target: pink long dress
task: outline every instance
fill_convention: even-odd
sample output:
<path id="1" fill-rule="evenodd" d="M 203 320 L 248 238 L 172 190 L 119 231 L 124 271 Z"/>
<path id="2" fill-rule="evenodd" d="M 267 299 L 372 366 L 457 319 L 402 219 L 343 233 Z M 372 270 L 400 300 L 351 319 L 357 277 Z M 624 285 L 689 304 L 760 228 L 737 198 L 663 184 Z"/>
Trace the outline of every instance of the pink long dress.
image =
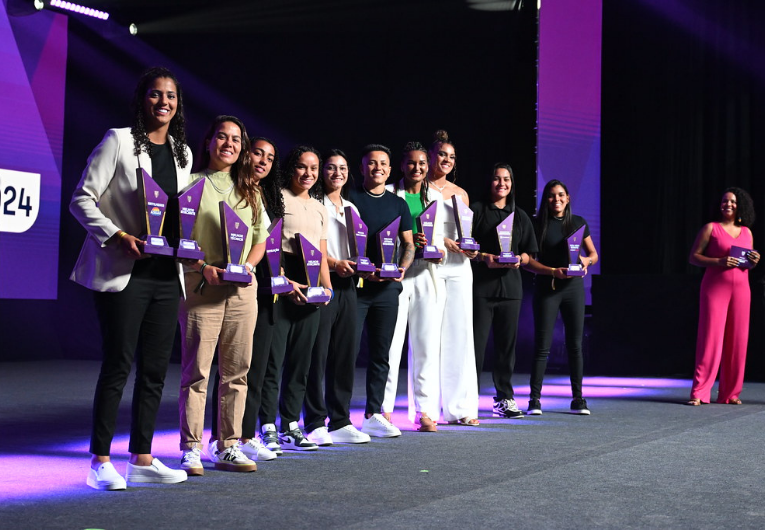
<path id="1" fill-rule="evenodd" d="M 696 365 L 690 399 L 698 399 L 706 403 L 710 402 L 710 394 L 719 368 L 720 374 L 717 403 L 723 403 L 739 397 L 743 384 L 748 339 L 750 307 L 750 290 L 747 269 L 735 268 L 707 267 L 702 281 L 700 295 L 700 308 L 696 355 Z M 712 233 L 704 255 L 710 257 L 723 257 L 729 255 L 732 245 L 752 249 L 753 241 L 751 232 L 747 227 L 743 227 L 737 239 L 727 233 L 719 223 L 714 223 Z"/>

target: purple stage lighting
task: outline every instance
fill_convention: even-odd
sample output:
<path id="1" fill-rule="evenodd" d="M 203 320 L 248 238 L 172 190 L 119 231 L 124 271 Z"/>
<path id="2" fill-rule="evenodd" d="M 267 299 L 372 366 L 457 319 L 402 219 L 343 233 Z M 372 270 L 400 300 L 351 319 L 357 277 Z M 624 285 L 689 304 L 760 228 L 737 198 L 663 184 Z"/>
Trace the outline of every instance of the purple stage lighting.
<path id="1" fill-rule="evenodd" d="M 59 0 L 51 0 L 50 5 L 61 9 L 96 18 L 103 20 L 107 20 L 110 16 L 109 13 L 91 8 L 76 4 L 71 2 Z"/>

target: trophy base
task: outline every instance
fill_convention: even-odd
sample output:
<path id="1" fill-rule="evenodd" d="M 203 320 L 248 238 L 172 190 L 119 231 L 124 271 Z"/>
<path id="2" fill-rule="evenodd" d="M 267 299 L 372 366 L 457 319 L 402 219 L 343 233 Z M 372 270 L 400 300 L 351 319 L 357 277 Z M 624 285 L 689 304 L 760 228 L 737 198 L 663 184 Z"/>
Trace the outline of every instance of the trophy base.
<path id="1" fill-rule="evenodd" d="M 178 247 L 175 251 L 175 257 L 180 259 L 203 260 L 205 255 L 203 251 L 199 249 L 197 241 L 181 239 Z"/>
<path id="2" fill-rule="evenodd" d="M 572 277 L 582 277 L 585 275 L 585 271 L 581 264 L 570 264 L 566 272 L 566 275 Z"/>
<path id="3" fill-rule="evenodd" d="M 374 264 L 366 257 L 359 256 L 352 260 L 356 263 L 356 272 L 375 272 L 376 268 Z"/>
<path id="4" fill-rule="evenodd" d="M 476 242 L 474 238 L 461 238 L 458 242 L 459 248 L 463 250 L 475 251 L 480 250 L 480 245 Z"/>
<path id="5" fill-rule="evenodd" d="M 390 263 L 383 263 L 379 275 L 380 278 L 400 278 L 401 274 L 397 265 Z"/>
<path id="6" fill-rule="evenodd" d="M 146 242 L 143 248 L 143 253 L 148 255 L 167 256 L 174 257 L 175 250 L 168 245 L 166 238 L 163 236 L 158 236 L 148 235 L 143 238 Z"/>
<path id="7" fill-rule="evenodd" d="M 435 245 L 427 245 L 417 249 L 415 253 L 415 259 L 441 259 L 442 255 Z"/>
<path id="8" fill-rule="evenodd" d="M 314 304 L 322 304 L 331 300 L 331 296 L 326 294 L 324 288 L 320 287 L 308 287 L 306 294 L 307 302 Z"/>
<path id="9" fill-rule="evenodd" d="M 226 269 L 221 276 L 222 280 L 234 283 L 243 283 L 248 284 L 252 282 L 252 276 L 248 273 L 243 265 L 229 263 Z"/>
<path id="10" fill-rule="evenodd" d="M 519 257 L 514 254 L 515 253 L 509 252 L 501 252 L 496 262 L 503 264 L 514 264 L 519 262 Z"/>
<path id="11" fill-rule="evenodd" d="M 271 294 L 275 295 L 288 293 L 293 291 L 293 285 L 287 281 L 286 277 L 282 276 L 275 277 L 271 277 Z"/>

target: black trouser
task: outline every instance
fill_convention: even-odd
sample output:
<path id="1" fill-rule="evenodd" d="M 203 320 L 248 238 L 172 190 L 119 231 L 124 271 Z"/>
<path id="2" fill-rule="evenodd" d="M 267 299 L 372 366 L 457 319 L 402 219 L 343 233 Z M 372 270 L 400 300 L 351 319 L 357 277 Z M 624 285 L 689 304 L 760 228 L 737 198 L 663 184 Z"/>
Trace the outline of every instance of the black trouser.
<path id="1" fill-rule="evenodd" d="M 522 301 L 509 299 L 474 297 L 473 310 L 473 323 L 474 345 L 479 388 L 480 394 L 480 380 L 490 329 L 494 332 L 494 347 L 493 378 L 497 399 L 512 399 L 514 395 L 511 379 L 514 372 L 518 325 L 518 321 Z"/>
<path id="2" fill-rule="evenodd" d="M 356 354 L 357 314 L 357 300 L 354 277 L 342 278 L 334 273 L 330 273 L 334 290 L 334 298 L 328 305 L 320 308 L 320 325 L 313 351 L 304 404 L 304 419 L 305 431 L 310 432 L 325 425 L 325 420 L 330 417 L 329 430 L 333 431 L 351 424 L 350 415 L 350 404 L 353 390 Z"/>
<path id="3" fill-rule="evenodd" d="M 257 430 L 257 424 L 261 405 L 263 385 L 269 359 L 273 333 L 275 308 L 274 295 L 264 291 L 257 294 L 258 311 L 253 343 L 251 364 L 247 376 L 247 382 L 248 388 L 242 427 L 242 438 L 247 439 L 253 438 Z M 220 373 L 216 372 L 213 394 L 213 403 L 218 403 L 218 387 L 220 379 Z M 217 414 L 213 414 L 212 427 L 212 432 L 217 433 Z M 281 296 L 276 303 L 292 303 Z M 276 396 L 272 402 L 276 403 Z"/>
<path id="4" fill-rule="evenodd" d="M 95 292 L 94 297 L 102 334 L 103 359 L 94 397 L 90 452 L 95 455 L 109 456 L 120 402 L 135 356 L 136 362 L 136 375 L 133 393 L 129 451 L 136 454 L 150 454 L 157 415 L 178 321 L 178 310 L 181 293 L 179 280 L 173 260 L 161 258 L 148 258 L 136 262 L 131 278 L 124 290 L 115 293 Z"/>
<path id="5" fill-rule="evenodd" d="M 556 290 L 551 290 L 549 286 L 535 285 L 533 304 L 535 327 L 535 350 L 530 383 L 530 399 L 540 399 L 543 380 L 552 341 L 555 322 L 559 310 L 563 321 L 573 398 L 582 397 L 583 362 L 582 351 L 582 344 L 585 304 L 583 282 L 581 277 L 569 280 L 556 281 Z"/>
<path id="6" fill-rule="evenodd" d="M 365 413 L 369 415 L 381 412 L 389 368 L 389 351 L 396 324 L 398 309 L 398 298 L 402 288 L 400 282 L 376 282 L 366 281 L 363 288 L 357 290 L 357 304 L 358 326 L 356 342 L 356 352 L 360 348 L 362 329 L 362 324 L 366 321 L 369 354 L 366 377 L 366 390 L 367 398 Z"/>

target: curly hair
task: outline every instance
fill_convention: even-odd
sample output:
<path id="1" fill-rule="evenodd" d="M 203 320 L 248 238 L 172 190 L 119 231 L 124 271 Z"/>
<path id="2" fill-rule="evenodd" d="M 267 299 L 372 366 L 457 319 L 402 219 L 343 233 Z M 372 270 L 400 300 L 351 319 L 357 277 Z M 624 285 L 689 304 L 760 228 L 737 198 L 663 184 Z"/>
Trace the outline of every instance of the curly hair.
<path id="1" fill-rule="evenodd" d="M 284 216 L 284 201 L 281 192 L 281 176 L 279 150 L 273 141 L 265 137 L 260 136 L 256 137 L 249 137 L 251 150 L 257 141 L 263 141 L 271 145 L 274 150 L 274 157 L 271 169 L 267 177 L 260 180 L 261 196 L 265 206 L 275 218 L 280 218 Z"/>
<path id="2" fill-rule="evenodd" d="M 442 146 L 445 144 L 451 145 L 456 151 L 456 146 L 452 140 L 450 139 L 448 134 L 445 130 L 439 129 L 434 134 L 434 140 L 428 152 L 430 156 L 436 155 Z M 446 175 L 446 179 L 456 183 L 458 177 L 456 163 L 455 161 L 452 171 Z M 429 167 L 429 173 L 432 174 L 433 167 Z"/>
<path id="3" fill-rule="evenodd" d="M 301 156 L 307 152 L 313 153 L 318 159 L 319 167 L 322 168 L 322 159 L 320 153 L 312 146 L 299 145 L 292 148 L 287 155 L 285 164 L 285 168 L 282 172 L 280 178 L 280 187 L 283 189 L 290 189 L 291 181 Z M 317 185 L 313 185 L 309 191 L 309 196 L 320 201 L 323 201 L 323 191 Z M 321 181 L 321 176 L 316 180 Z"/>
<path id="4" fill-rule="evenodd" d="M 341 197 L 347 200 L 348 198 L 348 189 L 355 187 L 354 178 L 350 170 L 350 166 L 348 163 L 348 158 L 342 149 L 334 148 L 325 152 L 320 160 L 323 158 L 324 164 L 322 164 L 322 172 L 318 184 L 322 197 L 327 194 L 323 176 L 324 166 L 331 157 L 341 157 L 345 160 L 348 167 L 348 178 L 346 183 L 341 190 Z"/>
<path id="5" fill-rule="evenodd" d="M 152 146 L 146 129 L 144 103 L 150 85 L 158 78 L 168 78 L 175 84 L 177 101 L 175 114 L 170 122 L 168 132 L 173 139 L 173 154 L 179 166 L 184 169 L 189 162 L 186 155 L 186 147 L 187 141 L 186 136 L 183 97 L 183 89 L 176 77 L 170 70 L 164 67 L 151 67 L 143 73 L 136 87 L 130 107 L 132 115 L 131 133 L 134 140 L 134 155 L 139 156 L 142 151 L 152 154 Z"/>
<path id="6" fill-rule="evenodd" d="M 729 187 L 723 191 L 723 196 L 727 193 L 731 193 L 736 197 L 737 211 L 737 217 L 734 221 L 735 226 L 743 226 L 751 228 L 756 218 L 756 216 L 753 201 L 749 193 L 743 189 L 738 187 Z M 721 220 L 721 213 L 718 208 L 717 217 L 717 221 Z"/>
<path id="7" fill-rule="evenodd" d="M 536 221 L 541 225 L 541 232 L 538 241 L 540 248 L 546 236 L 549 219 L 551 216 L 550 209 L 547 203 L 548 197 L 552 189 L 557 186 L 561 186 L 569 197 L 569 201 L 565 208 L 563 216 L 563 234 L 570 234 L 573 230 L 573 223 L 571 209 L 570 193 L 566 185 L 559 180 L 553 179 L 546 183 L 541 194 L 539 209 L 536 216 Z"/>
<path id="8" fill-rule="evenodd" d="M 250 153 L 250 144 L 245 126 L 241 120 L 236 117 L 228 115 L 219 115 L 213 121 L 205 134 L 198 161 L 200 169 L 208 169 L 210 162 L 209 144 L 222 124 L 228 122 L 235 124 L 241 131 L 241 147 L 239 156 L 230 169 L 230 175 L 233 181 L 235 189 L 241 198 L 238 204 L 244 201 L 253 211 L 253 225 L 256 223 L 260 209 L 258 203 L 261 192 L 254 177 L 254 168 Z"/>
<path id="9" fill-rule="evenodd" d="M 402 162 L 410 152 L 420 151 L 425 153 L 427 160 L 428 150 L 419 142 L 411 141 L 406 143 L 402 151 Z M 429 186 L 427 177 L 422 182 L 420 190 L 420 201 L 424 209 L 429 204 L 428 197 L 428 192 Z M 394 183 L 394 191 L 398 193 L 400 180 L 396 180 Z M 406 182 L 406 177 L 404 174 L 404 179 Z"/>

